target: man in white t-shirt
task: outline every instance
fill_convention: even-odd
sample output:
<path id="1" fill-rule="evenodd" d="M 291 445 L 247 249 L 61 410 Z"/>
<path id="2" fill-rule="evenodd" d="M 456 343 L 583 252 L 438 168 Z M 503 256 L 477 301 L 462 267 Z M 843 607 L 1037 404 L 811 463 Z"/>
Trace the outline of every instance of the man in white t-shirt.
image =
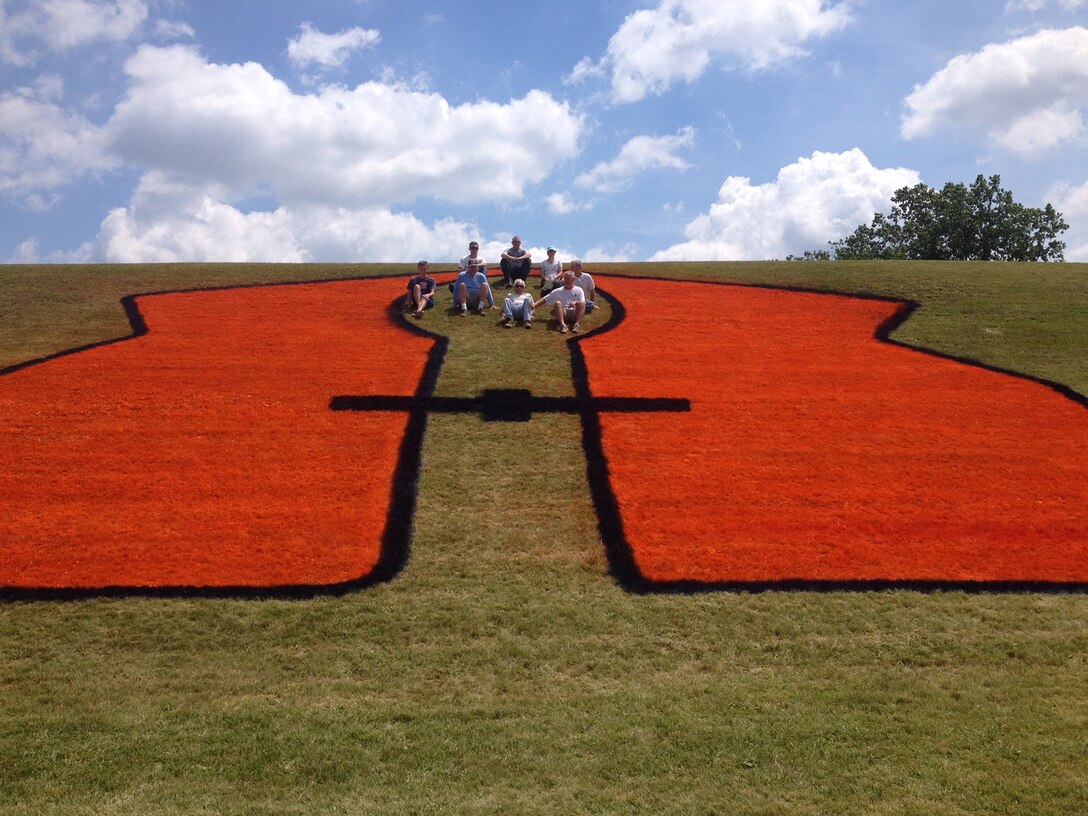
<path id="1" fill-rule="evenodd" d="M 469 253 L 460 259 L 458 266 L 459 272 L 465 272 L 471 268 L 475 272 L 477 271 L 482 272 L 486 275 L 488 271 L 486 263 L 479 255 L 479 245 L 477 241 L 471 241 L 469 245 Z"/>
<path id="2" fill-rule="evenodd" d="M 585 293 L 582 289 L 574 285 L 574 275 L 569 270 L 563 274 L 563 286 L 552 291 L 537 301 L 532 305 L 536 308 L 545 303 L 552 304 L 553 312 L 560 326 L 560 333 L 566 334 L 569 330 L 575 333 L 581 331 L 580 322 L 585 313 L 586 305 Z"/>
<path id="3" fill-rule="evenodd" d="M 586 297 L 586 313 L 592 312 L 595 307 L 595 284 L 592 277 L 589 273 L 583 271 L 581 260 L 576 259 L 571 261 L 571 270 L 574 275 L 574 285 L 582 289 Z"/>

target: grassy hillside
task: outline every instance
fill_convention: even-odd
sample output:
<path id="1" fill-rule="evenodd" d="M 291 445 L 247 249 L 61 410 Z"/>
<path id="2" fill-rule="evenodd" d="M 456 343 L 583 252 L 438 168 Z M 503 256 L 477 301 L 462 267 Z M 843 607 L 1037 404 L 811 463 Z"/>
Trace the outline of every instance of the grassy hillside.
<path id="1" fill-rule="evenodd" d="M 832 813 L 1023 814 L 1088 813 L 1088 596 L 936 592 L 714 594 L 642 597 L 622 592 L 609 578 L 588 493 L 576 417 L 540 417 L 517 427 L 435 414 L 428 430 L 411 562 L 396 580 L 361 593 L 305 601 L 104 599 L 62 603 L 0 603 L 0 813 Z M 795 286 L 903 297 L 924 305 L 896 339 L 1060 382 L 1088 395 L 1088 265 L 718 263 L 601 265 L 590 268 L 605 288 L 609 272 Z M 410 266 L 165 265 L 109 267 L 0 267 L 0 368 L 130 331 L 118 301 L 123 294 L 188 287 L 410 272 Z M 438 393 L 463 396 L 479 387 L 532 387 L 541 393 L 572 393 L 566 356 L 554 333 L 494 331 L 492 322 L 431 315 L 453 338 Z M 531 468 L 520 467 L 498 452 L 511 441 L 528 447 Z"/>

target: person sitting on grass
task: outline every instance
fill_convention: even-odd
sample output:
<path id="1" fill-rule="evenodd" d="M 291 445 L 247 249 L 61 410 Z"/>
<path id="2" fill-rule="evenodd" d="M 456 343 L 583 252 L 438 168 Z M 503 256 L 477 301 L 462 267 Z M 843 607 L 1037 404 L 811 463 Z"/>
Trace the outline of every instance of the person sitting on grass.
<path id="1" fill-rule="evenodd" d="M 459 273 L 453 285 L 455 303 L 459 305 L 461 315 L 466 316 L 470 308 L 476 310 L 479 314 L 483 314 L 485 310 L 485 303 L 495 309 L 493 297 L 482 261 L 469 260 L 468 268 Z"/>
<path id="2" fill-rule="evenodd" d="M 532 296 L 526 292 L 526 282 L 521 278 L 513 280 L 514 292 L 506 296 L 503 307 L 503 323 L 506 328 L 511 328 L 516 320 L 522 320 L 525 329 L 531 329 L 533 317 L 534 301 Z"/>
<path id="3" fill-rule="evenodd" d="M 408 292 L 405 299 L 405 307 L 413 310 L 415 317 L 422 317 L 425 309 L 433 307 L 436 290 L 436 281 L 429 273 L 428 261 L 420 260 L 417 265 L 416 275 L 412 277 L 407 286 Z"/>
<path id="4" fill-rule="evenodd" d="M 449 288 L 453 296 L 455 305 L 461 303 L 458 284 L 464 280 L 470 282 L 470 286 L 474 291 L 477 287 L 474 278 L 462 278 L 462 274 L 466 273 L 472 270 L 474 274 L 478 272 L 482 274 L 486 284 L 487 266 L 483 258 L 479 257 L 479 243 L 472 240 L 469 245 L 469 253 L 458 261 L 459 274 L 457 279 L 449 284 Z M 494 300 L 489 284 L 487 290 L 487 301 L 490 307 L 494 307 Z M 461 312 L 464 314 L 466 310 Z"/>
<path id="5" fill-rule="evenodd" d="M 541 262 L 540 276 L 541 278 L 540 293 L 544 295 L 561 285 L 561 278 L 563 270 L 562 262 L 556 259 L 556 248 L 550 245 L 547 249 L 547 258 Z"/>
<path id="6" fill-rule="evenodd" d="M 569 330 L 575 333 L 581 331 L 580 322 L 586 311 L 586 298 L 582 289 L 574 285 L 574 274 L 570 271 L 563 273 L 563 286 L 554 290 L 532 304 L 535 308 L 547 302 L 553 306 L 553 313 L 559 324 L 559 332 L 564 335 Z"/>
<path id="7" fill-rule="evenodd" d="M 479 245 L 477 241 L 471 241 L 469 245 L 469 253 L 460 259 L 458 266 L 460 272 L 466 271 L 471 266 L 480 267 L 486 275 L 487 270 L 487 266 L 484 260 L 478 255 Z"/>
<path id="8" fill-rule="evenodd" d="M 581 260 L 576 259 L 571 261 L 571 270 L 574 275 L 574 285 L 582 289 L 586 297 L 586 313 L 592 312 L 596 306 L 595 301 L 596 294 L 594 281 L 591 275 L 583 271 Z"/>
<path id="9" fill-rule="evenodd" d="M 516 234 L 511 240 L 511 247 L 502 253 L 500 259 L 500 265 L 506 288 L 511 288 L 515 279 L 520 278 L 526 280 L 530 277 L 531 265 L 531 254 L 521 246 L 521 239 Z"/>

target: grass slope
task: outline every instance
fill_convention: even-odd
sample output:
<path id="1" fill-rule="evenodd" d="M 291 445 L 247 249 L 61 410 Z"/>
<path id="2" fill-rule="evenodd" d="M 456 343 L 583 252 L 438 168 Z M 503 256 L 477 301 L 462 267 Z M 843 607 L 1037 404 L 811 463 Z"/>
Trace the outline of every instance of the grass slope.
<path id="1" fill-rule="evenodd" d="M 427 432 L 412 560 L 397 580 L 362 593 L 307 601 L 110 600 L 0 604 L 0 813 L 792 813 L 1040 814 L 1088 812 L 1088 596 L 937 593 L 791 593 L 636 596 L 619 591 L 608 577 L 587 489 L 576 418 L 558 415 L 514 425 L 435 415 Z M 791 263 L 749 264 L 604 265 L 591 269 L 605 288 L 609 271 L 868 292 L 918 300 L 924 308 L 895 335 L 902 340 L 1050 379 L 1088 394 L 1088 266 Z M 129 332 L 117 299 L 128 292 L 410 271 L 408 266 L 168 265 L 120 267 L 0 267 L 0 367 Z M 490 320 L 428 313 L 424 324 L 449 330 L 454 338 L 437 392 L 462 397 L 484 387 L 529 387 L 539 394 L 571 394 L 566 351 L 553 332 L 503 332 Z"/>

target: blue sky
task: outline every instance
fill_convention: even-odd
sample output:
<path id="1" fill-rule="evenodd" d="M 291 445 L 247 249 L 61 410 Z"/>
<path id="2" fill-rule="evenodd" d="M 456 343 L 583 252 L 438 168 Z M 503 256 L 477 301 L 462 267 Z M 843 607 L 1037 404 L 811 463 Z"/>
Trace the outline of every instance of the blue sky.
<path id="1" fill-rule="evenodd" d="M 888 207 L 894 189 L 921 181 L 934 186 L 995 174 L 1027 206 L 1052 203 L 1067 216 L 1067 259 L 1088 261 L 1088 0 L 665 0 L 533 3 L 396 0 L 32 0 L 0 0 L 0 262 L 294 261 L 450 261 L 474 238 L 492 260 L 517 232 L 538 257 L 552 243 L 566 260 L 758 260 L 821 248 Z"/>

